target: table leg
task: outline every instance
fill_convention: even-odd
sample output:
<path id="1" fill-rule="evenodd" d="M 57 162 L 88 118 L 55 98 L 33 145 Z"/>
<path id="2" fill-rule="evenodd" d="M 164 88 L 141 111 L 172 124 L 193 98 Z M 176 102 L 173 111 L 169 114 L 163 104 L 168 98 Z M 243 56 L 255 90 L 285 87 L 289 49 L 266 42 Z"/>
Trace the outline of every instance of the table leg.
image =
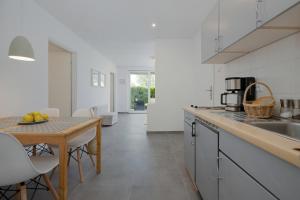
<path id="1" fill-rule="evenodd" d="M 19 184 L 17 186 L 20 191 L 18 193 L 16 197 L 17 200 L 27 200 L 27 194 L 26 185 L 23 183 Z"/>
<path id="2" fill-rule="evenodd" d="M 97 125 L 96 137 L 97 141 L 96 154 L 96 173 L 99 174 L 101 173 L 101 144 L 102 140 L 101 142 L 102 129 L 100 121 Z"/>
<path id="3" fill-rule="evenodd" d="M 62 140 L 59 145 L 59 192 L 60 200 L 67 200 L 68 184 L 68 175 L 67 166 L 68 152 L 68 148 L 67 144 L 66 139 L 62 139 Z"/>

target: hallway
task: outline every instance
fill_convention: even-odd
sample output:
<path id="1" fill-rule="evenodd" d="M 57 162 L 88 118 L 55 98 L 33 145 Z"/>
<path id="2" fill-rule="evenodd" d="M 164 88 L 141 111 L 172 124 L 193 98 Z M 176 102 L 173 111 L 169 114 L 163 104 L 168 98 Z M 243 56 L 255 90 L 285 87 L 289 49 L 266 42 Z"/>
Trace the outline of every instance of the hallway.
<path id="1" fill-rule="evenodd" d="M 183 145 L 183 134 L 146 134 L 145 117 L 147 116 L 143 114 L 120 114 L 118 123 L 111 127 L 103 127 L 103 162 L 102 172 L 99 176 L 95 176 L 95 174 L 88 159 L 84 158 L 84 173 L 86 178 L 84 184 L 79 184 L 79 179 L 75 162 L 71 163 L 69 175 L 70 177 L 70 199 L 75 200 L 138 200 L 199 200 L 200 198 L 193 188 L 184 168 Z M 39 195 L 46 192 L 39 192 Z M 54 180 L 55 184 L 58 181 Z"/>

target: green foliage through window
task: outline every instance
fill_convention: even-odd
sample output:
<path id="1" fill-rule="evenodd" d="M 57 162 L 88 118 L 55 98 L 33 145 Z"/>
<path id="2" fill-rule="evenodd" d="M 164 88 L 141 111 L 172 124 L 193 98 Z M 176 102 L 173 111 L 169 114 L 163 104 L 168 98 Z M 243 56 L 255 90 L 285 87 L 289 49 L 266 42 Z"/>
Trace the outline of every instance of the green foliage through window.
<path id="1" fill-rule="evenodd" d="M 155 89 L 156 88 L 152 87 L 150 89 L 150 98 L 155 98 Z"/>
<path id="2" fill-rule="evenodd" d="M 148 88 L 144 87 L 131 87 L 131 108 L 134 109 L 135 109 L 137 104 L 147 104 L 148 102 Z"/>

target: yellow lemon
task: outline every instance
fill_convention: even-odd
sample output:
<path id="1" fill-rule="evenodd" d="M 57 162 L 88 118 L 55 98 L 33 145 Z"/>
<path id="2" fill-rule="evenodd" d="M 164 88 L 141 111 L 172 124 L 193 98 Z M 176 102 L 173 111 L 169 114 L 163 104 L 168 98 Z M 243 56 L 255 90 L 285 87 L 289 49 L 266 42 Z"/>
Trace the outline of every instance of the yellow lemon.
<path id="1" fill-rule="evenodd" d="M 39 122 L 44 120 L 44 119 L 41 114 L 36 114 L 38 115 L 34 115 L 34 118 L 35 122 Z"/>
<path id="2" fill-rule="evenodd" d="M 33 116 L 28 114 L 27 114 L 23 116 L 23 122 L 33 122 L 34 120 Z"/>
<path id="3" fill-rule="evenodd" d="M 48 120 L 49 118 L 50 117 L 46 114 L 42 114 L 42 118 L 45 120 Z"/>

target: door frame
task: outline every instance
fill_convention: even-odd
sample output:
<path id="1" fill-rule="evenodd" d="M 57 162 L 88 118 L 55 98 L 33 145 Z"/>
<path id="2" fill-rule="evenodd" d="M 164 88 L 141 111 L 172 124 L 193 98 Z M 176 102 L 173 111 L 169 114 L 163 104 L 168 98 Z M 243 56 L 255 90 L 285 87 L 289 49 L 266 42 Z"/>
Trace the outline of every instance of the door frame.
<path id="1" fill-rule="evenodd" d="M 128 95 L 129 93 L 128 98 L 129 98 L 128 101 L 128 113 L 133 114 L 143 114 L 147 113 L 147 109 L 143 111 L 135 111 L 131 109 L 131 82 L 130 75 L 135 73 L 146 74 L 148 75 L 148 79 L 147 83 L 148 89 L 148 105 L 150 101 L 150 80 L 149 78 L 152 72 L 153 73 L 155 74 L 155 71 L 153 70 L 129 70 L 128 78 L 129 82 L 128 87 Z"/>
<path id="2" fill-rule="evenodd" d="M 64 49 L 70 53 L 71 55 L 71 103 L 71 115 L 73 114 L 77 107 L 77 52 L 71 48 L 61 42 L 57 41 L 57 40 L 52 38 L 48 38 L 48 46 L 50 42 L 51 43 Z M 49 49 L 48 51 L 48 56 L 49 54 Z M 48 68 L 49 70 L 49 65 Z M 49 58 L 48 59 L 49 61 Z"/>
<path id="3" fill-rule="evenodd" d="M 109 100 L 110 104 L 110 112 L 116 112 L 116 73 L 114 72 L 110 72 L 110 78 L 109 76 L 110 80 L 110 102 Z"/>

